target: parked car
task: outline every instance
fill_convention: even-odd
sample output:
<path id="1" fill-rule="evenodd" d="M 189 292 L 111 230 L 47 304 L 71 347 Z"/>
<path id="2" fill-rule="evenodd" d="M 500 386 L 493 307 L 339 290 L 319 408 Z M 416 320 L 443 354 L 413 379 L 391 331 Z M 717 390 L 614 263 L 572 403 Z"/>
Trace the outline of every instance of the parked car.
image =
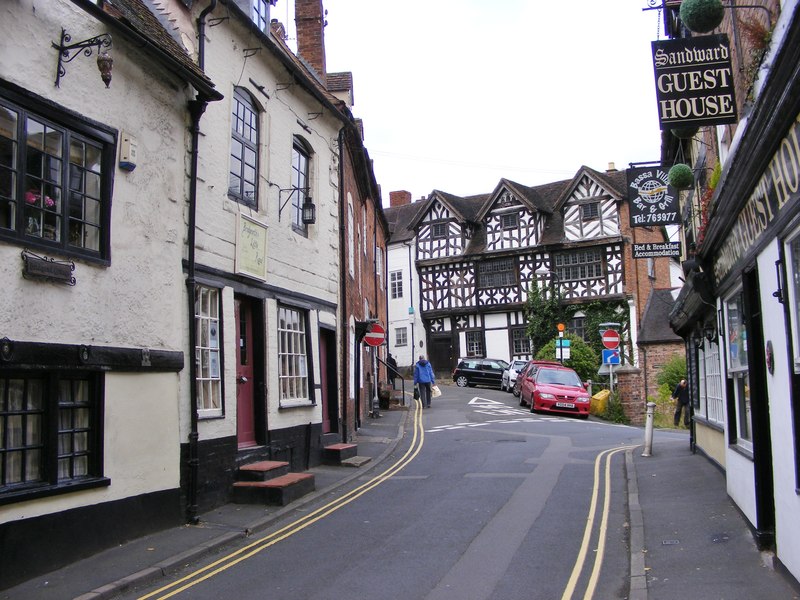
<path id="1" fill-rule="evenodd" d="M 585 419 L 589 417 L 590 397 L 578 375 L 574 370 L 557 364 L 543 364 L 528 369 L 520 385 L 520 405 L 530 405 L 531 412 L 549 412 L 575 415 Z"/>
<path id="2" fill-rule="evenodd" d="M 465 358 L 460 360 L 458 365 L 453 372 L 453 380 L 457 385 L 461 387 L 481 385 L 495 387 L 501 386 L 503 372 L 508 368 L 509 363 L 502 359 L 480 358 Z"/>
<path id="3" fill-rule="evenodd" d="M 508 368 L 503 372 L 502 376 L 500 390 L 511 393 L 518 374 L 529 361 L 525 360 L 512 360 Z"/>
<path id="4" fill-rule="evenodd" d="M 531 377 L 539 366 L 544 365 L 562 366 L 562 363 L 548 360 L 531 360 L 525 365 L 516 378 L 512 392 L 514 396 L 520 398 L 520 406 L 527 406 L 523 399 L 520 392 L 522 383 L 525 377 Z"/>

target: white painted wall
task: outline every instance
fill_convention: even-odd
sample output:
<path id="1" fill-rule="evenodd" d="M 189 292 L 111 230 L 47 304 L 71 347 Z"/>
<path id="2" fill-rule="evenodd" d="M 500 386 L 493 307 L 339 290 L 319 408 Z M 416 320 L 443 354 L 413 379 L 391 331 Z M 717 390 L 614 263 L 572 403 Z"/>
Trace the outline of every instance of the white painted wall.
<path id="1" fill-rule="evenodd" d="M 130 46 L 122 36 L 113 36 L 114 73 L 110 88 L 106 89 L 100 78 L 94 57 L 80 56 L 68 64 L 59 88 L 54 87 L 57 54 L 49 42 L 59 40 L 62 25 L 76 42 L 103 33 L 109 29 L 70 2 L 21 0 L 0 6 L 0 36 L 4 43 L 0 76 L 86 118 L 129 133 L 138 139 L 138 164 L 132 173 L 115 168 L 111 221 L 111 265 L 101 266 L 75 260 L 75 287 L 23 280 L 19 245 L 0 240 L 0 335 L 14 340 L 183 351 L 183 294 L 182 255 L 186 133 L 185 109 L 189 91 L 175 84 L 176 78 L 144 58 L 139 48 Z M 110 373 L 105 376 L 104 474 L 112 479 L 111 486 L 3 507 L 2 522 L 179 487 L 178 375 L 157 373 L 135 374 Z M 66 259 L 56 251 L 45 253 L 51 258 Z"/>
<path id="2" fill-rule="evenodd" d="M 399 244 L 391 244 L 387 249 L 387 283 L 388 321 L 389 329 L 388 334 L 389 350 L 395 358 L 399 367 L 407 367 L 413 365 L 421 353 L 427 356 L 425 332 L 419 314 L 420 309 L 418 280 L 415 264 L 415 247 L 411 241 L 411 245 Z M 394 271 L 402 271 L 403 298 L 391 299 L 390 274 Z M 407 327 L 407 346 L 397 346 L 395 342 L 396 338 L 395 331 L 399 327 Z M 413 313 L 409 313 L 409 307 L 413 307 Z"/>

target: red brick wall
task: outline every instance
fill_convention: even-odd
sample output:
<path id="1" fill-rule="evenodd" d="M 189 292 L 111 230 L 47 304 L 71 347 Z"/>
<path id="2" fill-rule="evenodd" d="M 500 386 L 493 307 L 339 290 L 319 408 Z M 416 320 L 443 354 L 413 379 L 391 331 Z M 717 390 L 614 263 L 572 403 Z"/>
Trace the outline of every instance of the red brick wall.
<path id="1" fill-rule="evenodd" d="M 295 0 L 295 21 L 297 33 L 298 53 L 316 72 L 321 77 L 323 85 L 326 85 L 326 64 L 324 40 L 324 30 L 325 22 L 321 0 Z"/>
<path id="2" fill-rule="evenodd" d="M 657 378 L 662 367 L 668 360 L 675 356 L 685 356 L 685 349 L 682 339 L 673 343 L 640 345 L 640 363 L 643 369 L 642 386 L 646 386 L 645 400 L 649 397 L 655 400 L 658 395 L 658 385 Z"/>

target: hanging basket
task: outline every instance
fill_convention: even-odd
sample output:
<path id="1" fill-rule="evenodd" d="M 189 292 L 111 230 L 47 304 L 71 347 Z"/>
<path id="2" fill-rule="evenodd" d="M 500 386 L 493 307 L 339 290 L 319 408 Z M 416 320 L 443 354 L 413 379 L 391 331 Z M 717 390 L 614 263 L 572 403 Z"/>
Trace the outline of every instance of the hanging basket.
<path id="1" fill-rule="evenodd" d="M 680 6 L 680 17 L 685 26 L 695 33 L 706 33 L 711 31 L 719 26 L 723 19 L 724 13 L 724 6 L 720 0 L 683 0 Z"/>
<path id="2" fill-rule="evenodd" d="M 694 184 L 694 175 L 691 166 L 681 163 L 675 165 L 669 170 L 668 177 L 669 186 L 681 190 L 686 190 L 691 188 Z"/>
<path id="3" fill-rule="evenodd" d="M 679 139 L 690 139 L 694 137 L 699 131 L 699 127 L 689 127 L 685 128 L 676 128 L 670 129 L 670 133 L 675 137 Z"/>

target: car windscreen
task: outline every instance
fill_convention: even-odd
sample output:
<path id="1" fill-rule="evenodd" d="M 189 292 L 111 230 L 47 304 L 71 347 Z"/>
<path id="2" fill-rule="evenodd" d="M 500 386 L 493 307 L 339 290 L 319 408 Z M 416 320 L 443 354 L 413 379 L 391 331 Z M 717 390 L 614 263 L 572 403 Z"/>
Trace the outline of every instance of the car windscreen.
<path id="1" fill-rule="evenodd" d="M 537 383 L 581 387 L 582 385 L 580 379 L 574 371 L 568 370 L 543 368 L 539 367 L 536 378 Z"/>
<path id="2" fill-rule="evenodd" d="M 527 361 L 514 361 L 511 366 L 512 369 L 519 372 L 527 363 Z"/>

